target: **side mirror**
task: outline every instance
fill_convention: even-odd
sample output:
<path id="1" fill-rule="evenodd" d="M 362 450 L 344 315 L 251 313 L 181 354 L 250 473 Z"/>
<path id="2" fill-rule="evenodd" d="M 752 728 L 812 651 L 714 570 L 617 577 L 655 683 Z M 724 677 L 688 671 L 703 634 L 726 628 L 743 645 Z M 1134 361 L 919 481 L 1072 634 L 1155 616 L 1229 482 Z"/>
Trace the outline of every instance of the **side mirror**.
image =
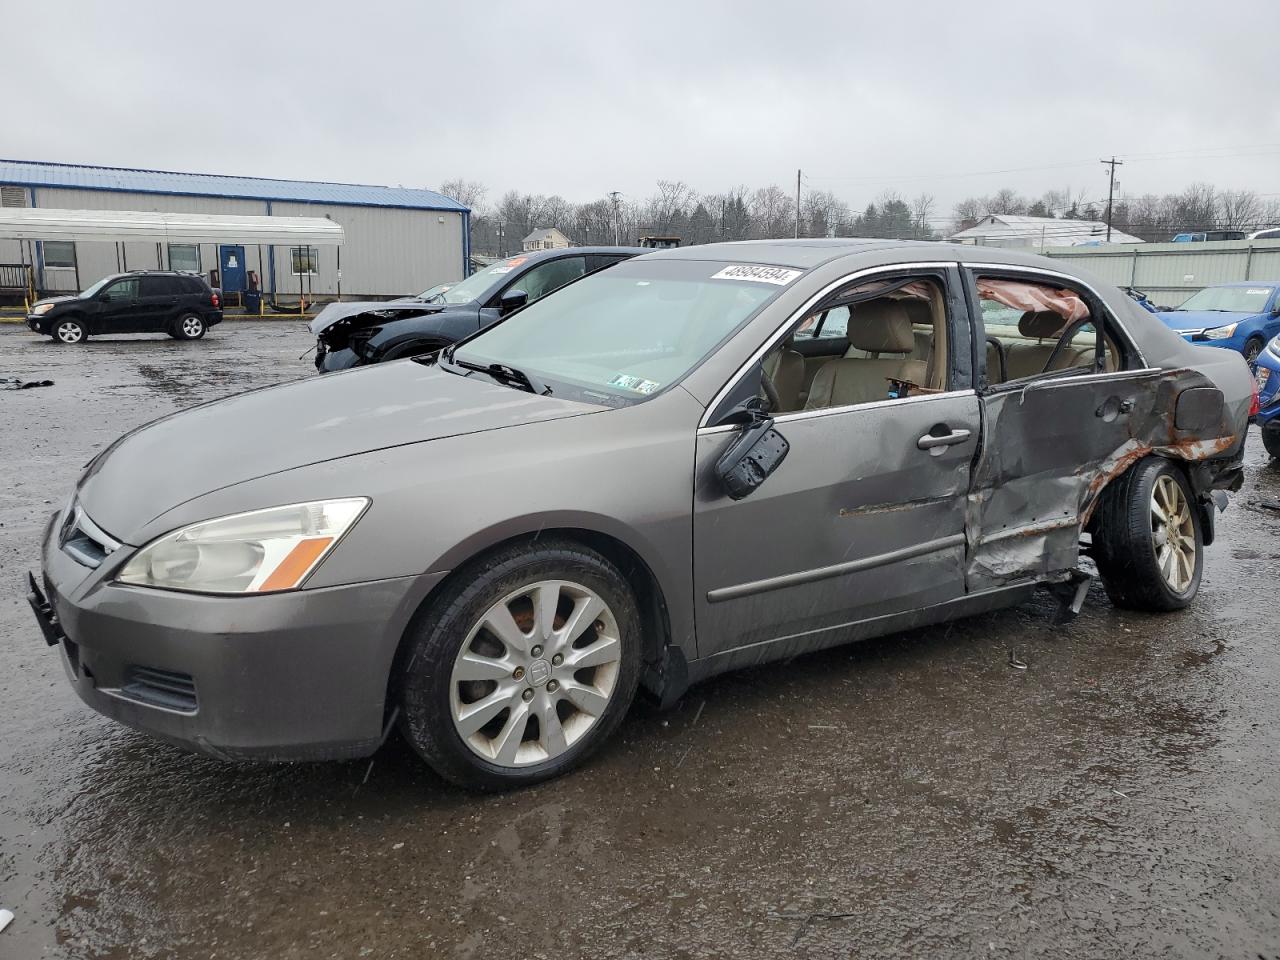
<path id="1" fill-rule="evenodd" d="M 1276 302 L 1273 306 L 1270 312 L 1272 316 L 1280 316 L 1280 298 L 1278 298 Z"/>
<path id="2" fill-rule="evenodd" d="M 529 298 L 526 291 L 519 289 L 513 289 L 505 292 L 499 299 L 499 310 L 504 315 L 522 307 L 527 303 Z"/>
<path id="3" fill-rule="evenodd" d="M 745 427 L 736 441 L 732 443 L 715 464 L 714 471 L 729 497 L 734 500 L 741 500 L 758 488 L 781 464 L 789 452 L 789 442 L 774 427 L 774 419 L 765 417 L 756 420 Z"/>

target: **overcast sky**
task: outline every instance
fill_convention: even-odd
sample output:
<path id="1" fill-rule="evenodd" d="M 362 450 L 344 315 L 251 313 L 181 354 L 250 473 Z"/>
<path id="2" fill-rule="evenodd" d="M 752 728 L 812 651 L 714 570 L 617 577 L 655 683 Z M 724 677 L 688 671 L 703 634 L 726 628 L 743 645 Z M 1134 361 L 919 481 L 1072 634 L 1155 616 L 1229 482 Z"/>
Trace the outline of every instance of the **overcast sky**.
<path id="1" fill-rule="evenodd" d="M 944 214 L 956 199 L 1009 186 L 1028 194 L 1068 187 L 1105 200 L 1107 178 L 1097 159 L 1114 153 L 1127 161 L 1119 175 L 1125 194 L 1174 191 L 1197 179 L 1280 197 L 1280 3 L 1275 0 L 988 2 L 670 2 L 403 3 L 361 2 L 152 4 L 15 0 L 4 7 L 5 48 L 6 118 L 0 138 L 2 157 L 245 175 L 434 187 L 454 176 L 483 181 L 491 201 L 510 188 L 588 201 L 614 189 L 641 200 L 659 179 L 682 179 L 701 191 L 776 183 L 790 190 L 799 166 L 809 187 L 831 189 L 857 209 L 885 189 L 935 195 Z"/>

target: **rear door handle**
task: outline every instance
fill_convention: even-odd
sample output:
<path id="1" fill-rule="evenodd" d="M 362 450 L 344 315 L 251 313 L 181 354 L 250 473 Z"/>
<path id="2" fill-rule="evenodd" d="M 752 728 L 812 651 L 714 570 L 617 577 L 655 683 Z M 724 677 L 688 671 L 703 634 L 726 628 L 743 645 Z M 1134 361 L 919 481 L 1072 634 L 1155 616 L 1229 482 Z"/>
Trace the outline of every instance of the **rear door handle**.
<path id="1" fill-rule="evenodd" d="M 929 450 L 935 448 L 963 443 L 971 438 L 971 431 L 967 429 L 958 429 L 947 434 L 939 435 L 927 434 L 919 438 L 917 442 L 917 447 L 922 450 Z"/>

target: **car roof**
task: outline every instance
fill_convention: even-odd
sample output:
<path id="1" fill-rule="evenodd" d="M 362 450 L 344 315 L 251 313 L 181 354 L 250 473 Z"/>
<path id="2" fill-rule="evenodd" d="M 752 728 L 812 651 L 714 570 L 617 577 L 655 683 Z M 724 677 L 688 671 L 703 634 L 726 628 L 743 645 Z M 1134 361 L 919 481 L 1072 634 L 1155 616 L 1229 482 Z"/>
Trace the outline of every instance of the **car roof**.
<path id="1" fill-rule="evenodd" d="M 865 254 L 893 249 L 901 249 L 904 259 L 917 260 L 931 259 L 951 262 L 979 260 L 988 263 L 1003 263 L 1061 270 L 1062 266 L 1041 256 L 1012 249 L 935 241 L 917 241 L 874 238 L 802 238 L 726 242 L 648 251 L 642 259 L 704 260 L 780 266 L 808 270 L 843 259 L 855 259 Z"/>
<path id="2" fill-rule="evenodd" d="M 587 254 L 625 254 L 631 256 L 651 252 L 649 248 L 620 246 L 576 246 L 557 248 L 549 250 L 521 251 L 496 260 L 495 264 L 516 258 L 523 258 L 526 262 L 535 261 L 557 257 Z"/>

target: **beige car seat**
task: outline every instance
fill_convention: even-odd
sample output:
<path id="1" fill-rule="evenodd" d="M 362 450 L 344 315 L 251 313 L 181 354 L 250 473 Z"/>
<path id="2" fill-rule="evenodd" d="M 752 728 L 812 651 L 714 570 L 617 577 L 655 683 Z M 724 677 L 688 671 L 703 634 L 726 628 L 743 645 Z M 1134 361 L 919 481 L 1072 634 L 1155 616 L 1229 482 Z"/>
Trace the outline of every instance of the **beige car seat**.
<path id="1" fill-rule="evenodd" d="M 890 378 L 924 384 L 927 375 L 926 361 L 908 359 L 916 346 L 911 317 L 901 301 L 882 298 L 861 303 L 852 308 L 847 333 L 850 348 L 866 353 L 864 357 L 843 357 L 824 364 L 814 378 L 805 404 L 806 410 L 871 402 L 889 398 Z"/>

